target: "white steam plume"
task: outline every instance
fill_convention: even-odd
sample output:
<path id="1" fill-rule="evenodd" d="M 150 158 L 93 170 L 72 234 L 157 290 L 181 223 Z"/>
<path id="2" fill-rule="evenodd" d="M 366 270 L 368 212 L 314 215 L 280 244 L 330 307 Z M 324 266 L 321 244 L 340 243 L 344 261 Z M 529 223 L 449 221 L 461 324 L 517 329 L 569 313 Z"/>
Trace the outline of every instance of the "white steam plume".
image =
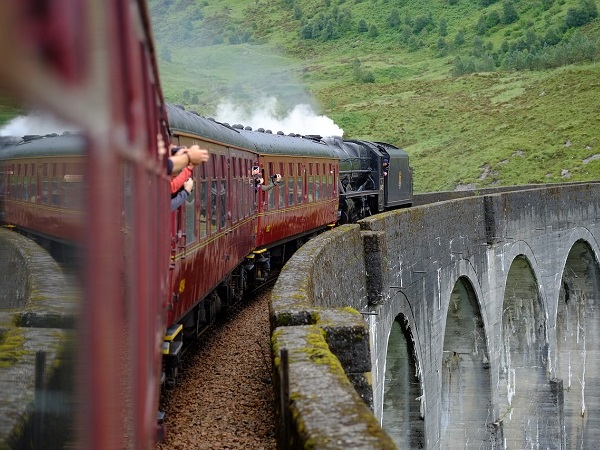
<path id="1" fill-rule="evenodd" d="M 27 116 L 19 116 L 11 120 L 7 124 L 0 128 L 0 136 L 14 136 L 21 137 L 27 135 L 42 135 L 54 133 L 61 134 L 66 131 L 76 132 L 73 126 L 61 121 L 55 117 L 49 115 L 45 115 L 39 112 L 34 112 Z"/>
<path id="2" fill-rule="evenodd" d="M 278 100 L 271 97 L 257 102 L 253 108 L 236 105 L 229 101 L 225 101 L 217 107 L 216 120 L 232 124 L 240 124 L 251 127 L 255 130 L 260 127 L 270 130 L 274 133 L 281 131 L 285 133 L 309 134 L 325 136 L 343 136 L 343 130 L 333 122 L 333 120 L 323 115 L 317 115 L 309 104 L 299 104 L 282 116 L 277 113 Z"/>

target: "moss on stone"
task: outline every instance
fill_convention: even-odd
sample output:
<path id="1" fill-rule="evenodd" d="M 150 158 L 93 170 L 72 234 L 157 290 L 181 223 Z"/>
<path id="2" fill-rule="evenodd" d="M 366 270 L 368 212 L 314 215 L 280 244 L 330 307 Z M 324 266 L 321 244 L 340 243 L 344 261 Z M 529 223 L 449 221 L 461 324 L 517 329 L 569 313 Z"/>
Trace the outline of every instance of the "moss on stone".
<path id="1" fill-rule="evenodd" d="M 23 347 L 25 342 L 25 338 L 18 329 L 12 329 L 2 333 L 0 336 L 0 367 L 3 368 L 9 367 L 18 362 L 20 358 L 27 354 L 27 352 Z"/>

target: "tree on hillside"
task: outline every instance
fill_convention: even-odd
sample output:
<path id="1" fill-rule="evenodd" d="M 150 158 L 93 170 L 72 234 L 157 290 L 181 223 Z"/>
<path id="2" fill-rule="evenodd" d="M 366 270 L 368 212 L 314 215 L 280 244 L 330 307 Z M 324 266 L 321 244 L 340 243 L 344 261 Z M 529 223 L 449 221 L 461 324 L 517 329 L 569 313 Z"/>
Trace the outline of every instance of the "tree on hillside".
<path id="1" fill-rule="evenodd" d="M 569 8 L 566 15 L 565 22 L 567 28 L 578 27 L 586 24 L 590 22 L 598 16 L 598 12 L 595 0 L 582 0 L 577 8 Z"/>
<path id="2" fill-rule="evenodd" d="M 464 44 L 465 40 L 464 32 L 463 30 L 459 30 L 456 34 L 454 40 L 454 44 L 457 46 L 461 46 Z"/>
<path id="3" fill-rule="evenodd" d="M 377 26 L 374 24 L 370 26 L 368 35 L 372 38 L 376 38 L 379 34 L 379 32 Z"/>
<path id="4" fill-rule="evenodd" d="M 358 32 L 361 33 L 365 33 L 369 31 L 368 25 L 364 19 L 360 19 L 359 23 L 358 24 Z"/>
<path id="5" fill-rule="evenodd" d="M 388 18 L 388 24 L 391 28 L 395 28 L 399 27 L 401 21 L 399 12 L 395 7 L 391 12 L 389 17 Z"/>
<path id="6" fill-rule="evenodd" d="M 438 24 L 439 30 L 439 34 L 442 38 L 443 37 L 447 36 L 448 33 L 447 28 L 447 23 L 446 19 L 442 17 L 439 22 L 439 26 Z"/>
<path id="7" fill-rule="evenodd" d="M 510 0 L 503 1 L 503 12 L 502 23 L 507 24 L 513 23 L 518 20 L 518 13 L 514 5 Z"/>
<path id="8" fill-rule="evenodd" d="M 481 15 L 478 20 L 477 24 L 475 26 L 475 30 L 476 34 L 481 36 L 485 34 L 487 30 L 487 26 L 485 16 Z"/>

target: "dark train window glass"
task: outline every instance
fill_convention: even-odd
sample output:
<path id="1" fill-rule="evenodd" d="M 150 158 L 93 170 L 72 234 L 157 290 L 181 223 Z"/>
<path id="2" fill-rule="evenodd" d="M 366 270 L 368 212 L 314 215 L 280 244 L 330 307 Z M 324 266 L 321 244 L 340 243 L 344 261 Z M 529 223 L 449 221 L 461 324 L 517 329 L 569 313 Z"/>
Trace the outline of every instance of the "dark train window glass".
<path id="1" fill-rule="evenodd" d="M 22 200 L 25 201 L 29 201 L 30 197 L 29 184 L 29 177 L 24 175 L 23 179 L 22 196 Z"/>
<path id="2" fill-rule="evenodd" d="M 297 204 L 301 204 L 303 200 L 302 189 L 303 178 L 300 175 L 297 179 L 297 187 L 296 191 L 297 197 Z"/>
<path id="3" fill-rule="evenodd" d="M 280 162 L 279 167 L 279 172 L 282 176 L 282 180 L 281 180 L 279 185 L 277 188 L 279 195 L 279 208 L 284 208 L 285 206 L 285 196 L 286 198 L 285 181 L 284 164 Z"/>
<path id="4" fill-rule="evenodd" d="M 246 205 L 247 203 L 248 212 L 249 210 L 248 215 L 252 215 L 254 214 L 256 210 L 255 193 L 254 182 L 252 178 L 249 178 L 246 186 L 247 198 Z"/>
<path id="5" fill-rule="evenodd" d="M 321 179 L 320 175 L 317 175 L 315 178 L 315 200 L 318 201 L 319 201 L 321 196 L 320 197 L 321 183 Z"/>
<path id="6" fill-rule="evenodd" d="M 237 159 L 236 157 L 232 157 L 233 176 L 235 178 L 237 178 L 238 174 L 238 170 Z"/>
<path id="7" fill-rule="evenodd" d="M 54 207 L 59 205 L 59 184 L 57 179 L 53 178 L 51 181 L 51 203 Z"/>
<path id="8" fill-rule="evenodd" d="M 47 177 L 48 175 L 48 164 L 46 163 L 45 162 L 42 166 L 42 175 L 43 177 Z"/>
<path id="9" fill-rule="evenodd" d="M 57 163 L 53 163 L 52 166 L 52 171 L 51 176 L 55 178 L 58 176 L 57 171 Z"/>
<path id="10" fill-rule="evenodd" d="M 200 237 L 202 238 L 206 237 L 208 233 L 207 228 L 207 181 L 201 181 L 200 183 L 199 196 L 200 194 L 199 217 L 199 229 Z"/>
<path id="11" fill-rule="evenodd" d="M 277 188 L 274 188 L 268 191 L 268 201 L 269 209 L 271 209 L 271 210 L 275 208 L 275 189 Z M 272 182 L 269 179 L 269 182 L 265 182 L 265 184 L 268 183 Z"/>
<path id="12" fill-rule="evenodd" d="M 185 206 L 185 222 L 186 244 L 187 244 L 197 241 L 196 220 L 196 197 L 197 193 L 195 189 L 187 196 Z"/>
<path id="13" fill-rule="evenodd" d="M 287 181 L 288 189 L 288 206 L 294 205 L 295 195 L 294 189 L 295 185 L 295 181 L 294 177 L 289 176 Z"/>
<path id="14" fill-rule="evenodd" d="M 220 226 L 221 228 L 225 228 L 226 224 L 227 210 L 227 194 L 226 196 L 227 190 L 227 183 L 224 179 L 221 182 L 221 191 L 220 195 L 221 201 L 221 206 L 220 219 L 221 217 Z"/>
<path id="15" fill-rule="evenodd" d="M 244 206 L 243 197 L 244 196 L 243 189 L 243 179 L 241 178 L 237 180 L 237 194 L 236 198 L 238 202 L 237 206 L 238 212 L 238 214 L 237 219 L 240 220 L 244 218 L 244 209 L 243 211 Z"/>
<path id="16" fill-rule="evenodd" d="M 41 181 L 41 203 L 45 204 L 49 204 L 49 181 L 45 176 Z"/>
<path id="17" fill-rule="evenodd" d="M 14 199 L 18 198 L 16 197 L 17 193 L 17 177 L 13 175 L 13 176 L 10 177 L 10 184 L 9 197 Z"/>
<path id="18" fill-rule="evenodd" d="M 308 202 L 313 202 L 314 200 L 313 194 L 314 188 L 314 180 L 312 175 L 309 175 L 308 178 Z"/>
<path id="19" fill-rule="evenodd" d="M 17 187 L 14 199 L 15 198 L 18 200 L 22 200 L 23 198 L 23 190 L 22 177 L 18 176 L 20 177 L 17 177 Z"/>
<path id="20" fill-rule="evenodd" d="M 35 176 L 31 176 L 30 178 L 29 189 L 29 196 L 30 196 L 29 200 L 34 203 L 38 201 L 37 194 L 37 181 Z"/>
<path id="21" fill-rule="evenodd" d="M 220 167 L 221 171 L 220 172 L 220 178 L 226 178 L 226 159 L 224 155 L 221 155 L 220 158 L 221 162 Z"/>
<path id="22" fill-rule="evenodd" d="M 217 186 L 217 181 L 212 181 L 211 186 L 211 233 L 213 234 L 218 230 L 217 223 L 218 225 L 217 218 L 218 220 L 217 213 L 217 194 L 218 194 L 217 190 L 218 184 Z"/>

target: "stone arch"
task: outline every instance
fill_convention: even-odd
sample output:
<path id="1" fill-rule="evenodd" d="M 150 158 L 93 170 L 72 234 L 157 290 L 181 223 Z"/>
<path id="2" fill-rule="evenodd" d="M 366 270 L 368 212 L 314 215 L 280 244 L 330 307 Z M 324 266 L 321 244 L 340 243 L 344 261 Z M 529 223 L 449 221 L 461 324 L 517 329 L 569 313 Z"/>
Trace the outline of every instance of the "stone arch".
<path id="1" fill-rule="evenodd" d="M 557 382 L 562 384 L 561 392 L 564 399 L 562 412 L 563 414 L 566 448 L 591 448 L 597 446 L 600 425 L 600 270 L 597 257 L 592 247 L 586 240 L 580 239 L 572 245 L 565 262 L 559 292 L 556 321 L 556 372 Z"/>
<path id="2" fill-rule="evenodd" d="M 499 397 L 499 419 L 502 423 L 503 432 L 506 448 L 513 449 L 538 448 L 555 448 L 559 425 L 555 415 L 547 413 L 556 411 L 547 374 L 548 354 L 546 314 L 541 296 L 539 284 L 528 256 L 520 254 L 513 259 L 505 282 L 502 312 L 502 327 L 501 358 L 499 368 L 499 387 L 503 391 Z"/>
<path id="3" fill-rule="evenodd" d="M 409 448 L 414 449 L 425 448 L 425 424 L 424 424 L 421 398 L 423 394 L 413 338 L 411 334 L 406 316 L 399 314 L 392 323 L 388 339 L 384 385 L 384 394 L 382 426 L 394 441 L 398 448 Z"/>
<path id="4" fill-rule="evenodd" d="M 451 291 L 447 312 L 443 348 L 441 387 L 441 413 L 440 436 L 442 448 L 465 448 L 465 443 L 476 443 L 478 447 L 483 442 L 490 442 L 492 438 L 493 409 L 491 391 L 490 365 L 485 328 L 477 297 L 471 283 L 467 277 L 460 276 Z"/>

